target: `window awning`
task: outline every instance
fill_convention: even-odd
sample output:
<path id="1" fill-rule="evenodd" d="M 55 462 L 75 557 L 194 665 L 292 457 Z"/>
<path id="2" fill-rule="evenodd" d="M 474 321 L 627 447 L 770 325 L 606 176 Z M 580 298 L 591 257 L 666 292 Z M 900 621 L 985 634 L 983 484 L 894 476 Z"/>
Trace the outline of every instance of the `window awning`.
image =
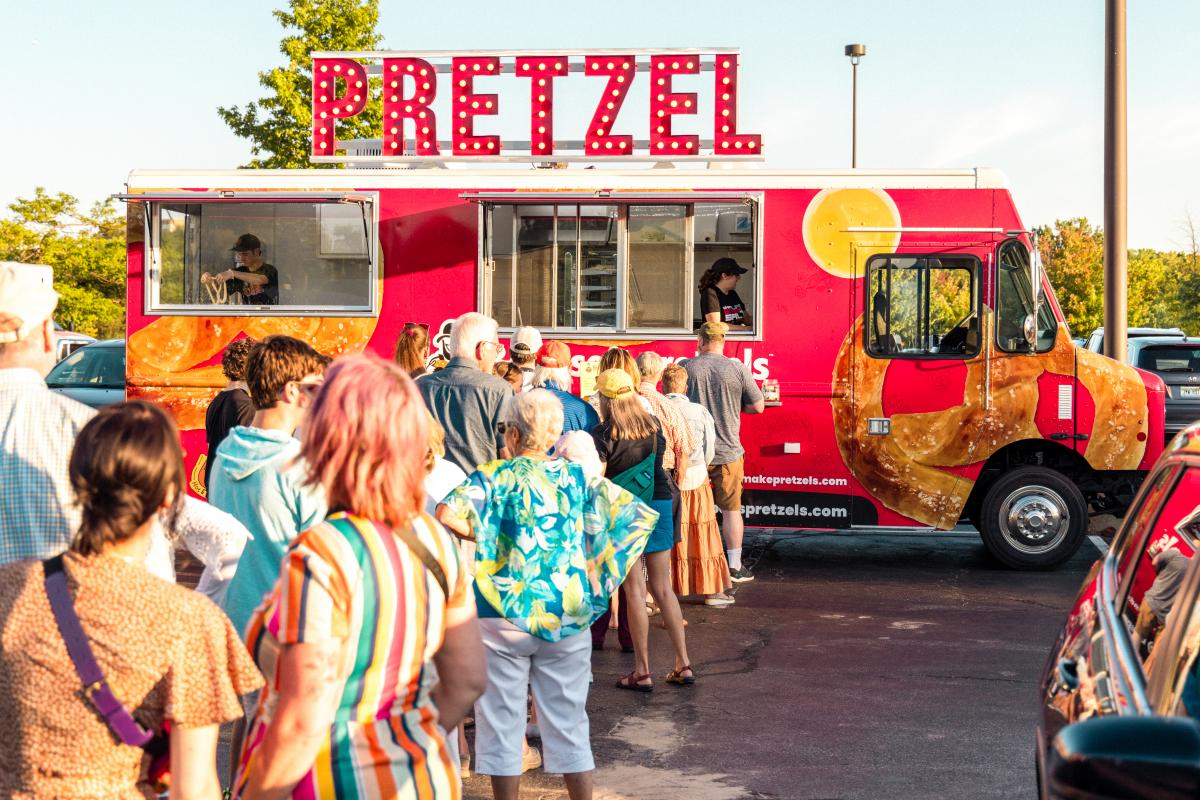
<path id="1" fill-rule="evenodd" d="M 364 204 L 373 200 L 372 196 L 356 193 L 294 191 L 290 192 L 239 191 L 229 190 L 212 190 L 210 191 L 153 191 L 142 193 L 127 193 L 113 194 L 109 198 L 129 202 L 216 202 L 225 201 L 248 202 L 309 202 L 354 203 Z"/>
<path id="2" fill-rule="evenodd" d="M 605 204 L 615 202 L 690 203 L 700 202 L 753 203 L 758 201 L 760 193 L 731 191 L 692 191 L 686 190 L 668 191 L 623 191 L 593 190 L 589 191 L 558 191 L 550 192 L 506 191 L 464 193 L 459 196 L 463 199 L 474 202 L 534 203 L 538 204 L 567 203 L 577 204 L 584 203 Z"/>

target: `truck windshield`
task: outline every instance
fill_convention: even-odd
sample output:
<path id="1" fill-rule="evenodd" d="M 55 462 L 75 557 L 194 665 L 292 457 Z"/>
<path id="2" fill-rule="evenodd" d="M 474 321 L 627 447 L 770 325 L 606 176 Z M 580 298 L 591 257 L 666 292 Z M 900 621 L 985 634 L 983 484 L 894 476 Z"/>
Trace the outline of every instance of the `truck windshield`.
<path id="1" fill-rule="evenodd" d="M 868 294 L 867 351 L 877 357 L 966 358 L 978 354 L 980 342 L 978 319 L 979 291 L 979 260 L 968 256 L 913 256 L 890 255 L 872 257 L 868 262 Z"/>
<path id="2" fill-rule="evenodd" d="M 1033 312 L 1029 255 L 1023 244 L 1019 240 L 1009 239 L 1000 246 L 998 254 L 996 326 L 996 338 L 998 349 L 1007 352 L 1028 352 L 1029 348 L 1024 332 L 1025 319 Z M 1047 352 L 1053 347 L 1057 332 L 1057 326 L 1054 316 L 1043 291 L 1040 296 L 1037 326 L 1036 352 Z"/>

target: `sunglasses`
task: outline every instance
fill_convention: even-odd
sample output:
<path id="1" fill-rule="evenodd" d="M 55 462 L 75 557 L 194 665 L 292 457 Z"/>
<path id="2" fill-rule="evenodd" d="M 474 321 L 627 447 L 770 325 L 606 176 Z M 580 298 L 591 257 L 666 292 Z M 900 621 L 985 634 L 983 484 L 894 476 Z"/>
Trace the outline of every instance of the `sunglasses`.
<path id="1" fill-rule="evenodd" d="M 302 393 L 311 398 L 320 390 L 323 385 L 323 381 L 319 382 L 297 382 L 298 387 Z"/>
<path id="2" fill-rule="evenodd" d="M 410 322 L 406 322 L 403 329 L 408 330 L 412 328 L 421 328 L 427 332 L 429 329 L 429 325 L 426 323 Z"/>

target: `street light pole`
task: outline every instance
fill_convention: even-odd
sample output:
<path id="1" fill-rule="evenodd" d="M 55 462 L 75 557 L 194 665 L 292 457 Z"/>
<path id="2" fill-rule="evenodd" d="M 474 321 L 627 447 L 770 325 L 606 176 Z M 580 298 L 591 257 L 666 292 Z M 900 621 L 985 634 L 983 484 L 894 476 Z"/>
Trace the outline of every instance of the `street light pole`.
<path id="1" fill-rule="evenodd" d="M 1126 80 L 1126 12 L 1124 0 L 1105 0 L 1105 93 L 1104 186 L 1104 354 L 1122 363 L 1128 361 L 1127 344 L 1127 103 Z"/>
<path id="2" fill-rule="evenodd" d="M 847 44 L 844 49 L 844 54 L 851 59 L 852 69 L 852 168 L 857 168 L 857 67 L 860 60 L 866 53 L 866 47 L 862 44 Z"/>

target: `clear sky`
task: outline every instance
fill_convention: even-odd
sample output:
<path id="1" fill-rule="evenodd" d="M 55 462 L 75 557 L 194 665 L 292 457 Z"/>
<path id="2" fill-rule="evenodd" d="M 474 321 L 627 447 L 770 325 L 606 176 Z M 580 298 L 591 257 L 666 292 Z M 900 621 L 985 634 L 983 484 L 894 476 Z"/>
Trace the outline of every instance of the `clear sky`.
<path id="1" fill-rule="evenodd" d="M 1099 0 L 939 0 L 830 2 L 726 0 L 562 2 L 382 1 L 380 27 L 387 50 L 734 46 L 742 49 L 740 128 L 763 135 L 768 166 L 829 168 L 849 165 L 850 67 L 842 45 L 862 41 L 869 50 L 859 69 L 859 166 L 867 167 L 995 166 L 1007 172 L 1025 223 L 1033 225 L 1079 215 L 1102 221 L 1103 3 Z M 35 186 L 73 193 L 88 203 L 120 190 L 133 168 L 218 168 L 238 166 L 249 158 L 249 144 L 234 137 L 214 113 L 217 106 L 243 103 L 260 96 L 256 73 L 283 63 L 277 47 L 282 31 L 270 12 L 284 0 L 91 0 L 0 0 L 0 63 L 5 111 L 0 129 L 0 204 L 32 193 Z M 1190 0 L 1128 3 L 1130 245 L 1182 249 L 1182 221 L 1189 212 L 1200 222 L 1200 74 L 1200 3 Z M 594 90 L 580 89 L 562 110 L 564 121 L 583 114 Z M 502 94 L 514 115 L 528 95 Z M 627 114 L 640 119 L 646 104 L 631 96 Z M 511 139 L 527 136 L 500 120 Z"/>

